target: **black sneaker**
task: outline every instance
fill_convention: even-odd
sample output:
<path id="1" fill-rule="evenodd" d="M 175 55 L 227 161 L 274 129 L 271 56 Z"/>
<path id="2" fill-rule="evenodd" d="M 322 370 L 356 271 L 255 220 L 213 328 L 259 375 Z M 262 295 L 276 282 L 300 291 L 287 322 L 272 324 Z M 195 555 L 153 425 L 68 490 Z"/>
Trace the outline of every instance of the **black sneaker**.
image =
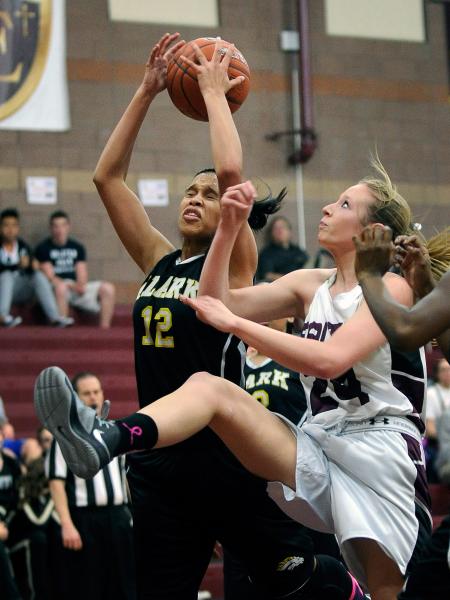
<path id="1" fill-rule="evenodd" d="M 120 434 L 114 432 L 114 421 L 107 421 L 98 417 L 94 409 L 85 405 L 78 397 L 64 371 L 58 367 L 49 367 L 41 372 L 35 383 L 34 398 L 36 412 L 42 424 L 53 433 L 60 447 L 69 469 L 78 476 L 87 479 L 93 478 L 101 468 L 110 462 L 113 457 L 103 435 L 107 432 L 111 442 Z"/>

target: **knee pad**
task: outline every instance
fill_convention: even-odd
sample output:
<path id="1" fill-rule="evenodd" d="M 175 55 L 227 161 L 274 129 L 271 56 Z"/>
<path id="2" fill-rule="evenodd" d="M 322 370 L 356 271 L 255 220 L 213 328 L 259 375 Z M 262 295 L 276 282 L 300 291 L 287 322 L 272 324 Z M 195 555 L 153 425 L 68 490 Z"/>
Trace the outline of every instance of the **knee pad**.
<path id="1" fill-rule="evenodd" d="M 351 576 L 344 565 L 335 558 L 325 555 L 316 555 L 316 566 L 312 575 L 304 586 L 285 598 L 285 600 L 348 600 L 352 597 L 355 600 L 359 600 L 365 597 L 356 581 Z"/>
<path id="2" fill-rule="evenodd" d="M 292 595 L 298 590 L 304 587 L 313 575 L 314 567 L 314 556 L 309 554 L 303 555 L 288 556 L 277 562 L 270 565 L 266 564 L 262 565 L 250 574 L 251 581 L 256 586 L 260 599 L 273 600 L 283 599 L 290 600 L 294 600 L 297 596 Z"/>

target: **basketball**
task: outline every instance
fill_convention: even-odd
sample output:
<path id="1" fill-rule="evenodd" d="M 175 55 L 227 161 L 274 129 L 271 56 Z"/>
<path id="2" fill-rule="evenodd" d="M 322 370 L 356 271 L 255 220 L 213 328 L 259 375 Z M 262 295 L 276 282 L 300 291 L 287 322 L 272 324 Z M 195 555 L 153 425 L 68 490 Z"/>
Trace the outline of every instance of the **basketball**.
<path id="1" fill-rule="evenodd" d="M 193 68 L 182 61 L 180 57 L 182 55 L 198 63 L 194 52 L 193 43 L 197 44 L 208 60 L 212 60 L 217 38 L 213 37 L 202 37 L 187 43 L 176 54 L 168 67 L 167 76 L 167 87 L 170 98 L 176 107 L 185 115 L 191 118 L 202 121 L 208 121 L 207 111 L 198 83 L 196 74 Z M 229 91 L 226 96 L 230 109 L 232 113 L 238 110 L 247 97 L 250 86 L 250 71 L 246 60 L 240 51 L 235 47 L 228 68 L 228 75 L 230 80 L 243 75 L 245 78 L 243 82 Z M 220 39 L 219 51 L 222 56 L 232 44 Z"/>

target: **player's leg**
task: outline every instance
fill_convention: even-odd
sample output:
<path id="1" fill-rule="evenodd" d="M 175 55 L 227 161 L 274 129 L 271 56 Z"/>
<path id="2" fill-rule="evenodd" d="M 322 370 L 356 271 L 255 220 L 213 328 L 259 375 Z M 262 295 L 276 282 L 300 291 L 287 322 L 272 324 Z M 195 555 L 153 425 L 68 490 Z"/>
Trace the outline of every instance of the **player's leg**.
<path id="1" fill-rule="evenodd" d="M 450 589 L 450 515 L 444 519 L 439 527 L 435 530 L 418 562 L 413 568 L 411 573 L 407 580 L 404 590 L 399 596 L 399 600 L 431 600 L 435 598 L 443 598 L 447 597 Z"/>
<path id="2" fill-rule="evenodd" d="M 70 469 L 81 476 L 91 477 L 114 456 L 130 451 L 169 446 L 185 440 L 207 426 L 212 428 L 248 470 L 267 480 L 278 480 L 295 489 L 296 439 L 290 429 L 249 394 L 229 381 L 204 373 L 195 374 L 179 389 L 124 419 L 113 422 L 106 422 L 98 418 L 93 410 L 85 406 L 78 398 L 64 372 L 54 366 L 42 372 L 35 386 L 35 405 L 39 418 L 55 435 Z"/>
<path id="3" fill-rule="evenodd" d="M 383 550 L 376 541 L 368 539 L 356 538 L 350 542 L 355 550 L 366 574 L 370 596 L 372 600 L 395 600 L 402 588 L 404 579 L 397 565 Z"/>
<path id="4" fill-rule="evenodd" d="M 0 275 L 0 324 L 11 327 L 15 325 L 14 320 L 10 313 L 11 307 L 13 300 L 15 284 L 18 274 L 11 271 L 3 271 Z"/>
<path id="5" fill-rule="evenodd" d="M 113 284 L 106 282 L 101 282 L 99 289 L 98 296 L 98 300 L 100 304 L 100 327 L 104 328 L 108 328 L 110 327 L 113 315 L 115 302 L 115 288 Z"/>
<path id="6" fill-rule="evenodd" d="M 58 322 L 60 318 L 54 292 L 51 284 L 47 277 L 40 271 L 35 271 L 32 277 L 32 281 L 37 299 L 43 310 L 49 322 L 52 323 Z"/>
<path id="7" fill-rule="evenodd" d="M 132 504 L 134 544 L 136 564 L 137 600 L 196 600 L 201 581 L 209 563 L 215 542 L 214 536 L 209 534 L 205 525 L 202 521 L 200 499 L 196 507 L 186 496 L 185 490 L 180 489 L 174 494 L 155 486 L 148 496 L 144 506 Z M 133 498 L 133 483 L 130 491 Z"/>
<path id="8" fill-rule="evenodd" d="M 223 543 L 235 556 L 239 557 L 247 569 L 256 591 L 256 597 L 266 599 L 289 598 L 293 600 L 319 599 L 324 598 L 331 600 L 360 600 L 365 597 L 358 584 L 341 562 L 332 557 L 323 555 L 314 556 L 312 541 L 306 528 L 295 522 L 284 514 L 272 500 L 264 493 L 250 494 L 237 492 L 228 499 L 227 521 L 223 533 Z"/>

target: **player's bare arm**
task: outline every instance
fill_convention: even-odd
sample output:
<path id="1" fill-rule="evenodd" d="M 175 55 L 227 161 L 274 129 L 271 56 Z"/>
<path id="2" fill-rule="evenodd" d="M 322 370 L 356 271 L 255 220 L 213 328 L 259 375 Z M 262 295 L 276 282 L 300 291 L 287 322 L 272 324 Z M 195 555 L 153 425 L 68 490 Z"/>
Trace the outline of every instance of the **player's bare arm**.
<path id="1" fill-rule="evenodd" d="M 223 195 L 228 187 L 241 183 L 242 179 L 243 159 L 241 143 L 225 94 L 234 87 L 240 84 L 243 76 L 230 81 L 228 74 L 228 68 L 234 47 L 229 47 L 223 56 L 219 52 L 220 42 L 217 40 L 212 60 L 208 60 L 198 46 L 194 45 L 195 54 L 197 59 L 196 63 L 182 55 L 181 59 L 185 62 L 195 71 L 201 92 L 203 96 L 208 114 L 210 139 L 213 161 L 219 185 L 219 195 Z M 229 272 L 230 286 L 236 288 L 251 285 L 257 264 L 257 250 L 254 236 L 247 222 L 244 222 L 236 238 L 231 255 Z"/>
<path id="2" fill-rule="evenodd" d="M 324 342 L 292 336 L 269 328 L 236 315 L 217 299 L 201 296 L 196 299 L 182 299 L 195 310 L 199 319 L 223 331 L 232 333 L 251 346 L 285 366 L 293 370 L 326 379 L 335 378 L 349 369 L 385 343 L 386 338 L 372 316 L 366 304 L 362 304 L 352 317 Z M 407 283 L 400 277 L 389 273 L 386 277 L 385 285 L 397 302 L 411 306 L 412 301 L 412 293 Z M 279 282 L 270 285 L 254 287 L 253 291 L 269 288 Z M 366 334 L 361 336 L 361 330 Z"/>
<path id="3" fill-rule="evenodd" d="M 128 107 L 110 137 L 95 169 L 94 181 L 114 227 L 119 237 L 130 255 L 143 272 L 147 272 L 157 263 L 160 258 L 174 249 L 173 245 L 152 225 L 146 212 L 138 198 L 126 183 L 126 177 L 133 148 L 141 126 L 156 95 L 166 87 L 167 66 L 174 53 L 183 46 L 183 41 L 176 42 L 180 34 L 165 34 L 153 48 L 146 63 L 144 78 Z"/>

